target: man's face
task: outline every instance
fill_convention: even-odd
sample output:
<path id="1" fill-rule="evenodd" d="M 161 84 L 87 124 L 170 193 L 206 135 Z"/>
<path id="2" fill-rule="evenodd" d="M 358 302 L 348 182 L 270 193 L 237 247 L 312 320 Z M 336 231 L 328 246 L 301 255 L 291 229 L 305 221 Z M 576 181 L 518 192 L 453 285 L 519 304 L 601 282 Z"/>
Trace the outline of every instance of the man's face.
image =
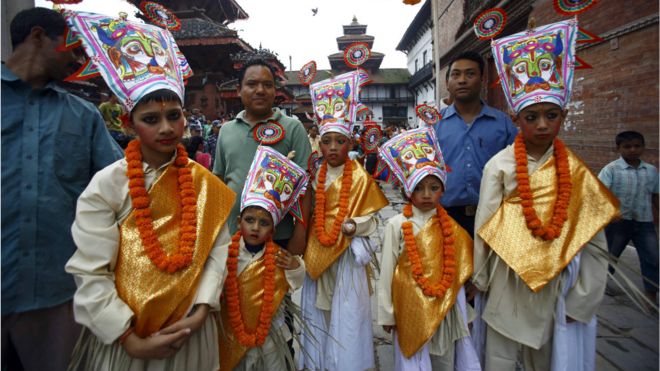
<path id="1" fill-rule="evenodd" d="M 269 68 L 259 65 L 255 65 L 249 67 L 246 71 L 241 85 L 239 88 L 239 92 L 243 104 L 248 115 L 258 119 L 264 119 L 270 116 L 272 112 L 271 110 L 274 103 L 276 89 L 275 88 L 274 78 Z"/>
<path id="2" fill-rule="evenodd" d="M 641 156 L 644 151 L 645 146 L 643 142 L 639 139 L 632 139 L 623 141 L 617 146 L 617 150 L 620 154 L 625 160 L 635 162 L 639 160 Z"/>
<path id="3" fill-rule="evenodd" d="M 62 36 L 52 39 L 44 34 L 43 37 L 44 42 L 43 47 L 45 57 L 46 71 L 48 77 L 55 81 L 59 81 L 69 76 L 78 70 L 81 64 L 83 51 L 80 47 L 75 50 L 63 51 L 56 50 L 58 46 L 63 45 L 64 41 Z"/>
<path id="4" fill-rule="evenodd" d="M 461 59 L 454 62 L 451 67 L 448 83 L 448 89 L 452 97 L 457 101 L 470 102 L 480 99 L 482 76 L 478 63 L 474 61 L 465 59 Z"/>

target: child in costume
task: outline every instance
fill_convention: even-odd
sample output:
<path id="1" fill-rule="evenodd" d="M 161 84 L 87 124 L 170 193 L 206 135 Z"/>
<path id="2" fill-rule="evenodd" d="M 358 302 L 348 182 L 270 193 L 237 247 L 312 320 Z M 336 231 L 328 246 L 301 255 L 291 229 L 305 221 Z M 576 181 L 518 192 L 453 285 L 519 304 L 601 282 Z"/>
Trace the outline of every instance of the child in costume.
<path id="1" fill-rule="evenodd" d="M 277 224 L 305 192 L 308 179 L 306 171 L 270 147 L 259 146 L 252 164 L 242 194 L 238 223 L 239 227 L 230 244 L 227 265 L 228 274 L 223 292 L 219 334 L 220 370 L 288 370 L 287 365 L 294 365 L 286 343 L 293 337 L 284 321 L 285 294 L 302 286 L 305 270 L 302 258 L 291 254 L 274 243 L 272 237 Z"/>
<path id="2" fill-rule="evenodd" d="M 128 144 L 125 157 L 98 172 L 78 200 L 72 235 L 78 248 L 64 268 L 76 278 L 77 290 L 74 296 L 75 320 L 84 326 L 70 369 L 101 370 L 217 370 L 219 366 L 217 351 L 217 324 L 210 312 L 219 309 L 219 297 L 223 282 L 229 235 L 225 222 L 235 194 L 205 168 L 189 159 L 180 141 L 185 123 L 182 107 L 184 96 L 184 74 L 180 67 L 183 60 L 169 32 L 157 27 L 89 13 L 65 12 L 71 37 L 79 37 L 88 54 L 94 57 L 94 64 L 129 113 L 128 124 L 140 137 Z M 130 50 L 133 54 L 125 55 L 123 50 Z"/>
<path id="3" fill-rule="evenodd" d="M 566 20 L 493 41 L 492 50 L 505 95 L 521 130 L 514 142 L 491 159 L 484 168 L 475 226 L 473 285 L 485 294 L 482 315 L 485 325 L 485 370 L 514 370 L 520 347 L 525 370 L 593 370 L 595 360 L 595 344 L 596 312 L 604 293 L 606 281 L 606 241 L 602 230 L 618 213 L 618 204 L 612 195 L 577 156 L 570 151 L 557 136 L 567 113 L 565 109 L 570 97 L 575 61 L 576 20 Z"/>
<path id="4" fill-rule="evenodd" d="M 378 322 L 388 333 L 393 330 L 393 340 L 395 357 L 394 370 L 480 370 L 479 360 L 469 338 L 466 300 L 463 285 L 472 275 L 472 239 L 465 230 L 452 219 L 438 202 L 443 193 L 447 170 L 432 128 L 428 126 L 420 129 L 410 130 L 391 139 L 380 148 L 380 156 L 400 181 L 409 203 L 404 206 L 403 213 L 392 217 L 387 222 L 383 241 L 381 266 L 378 290 Z"/>
<path id="5" fill-rule="evenodd" d="M 374 214 L 389 203 L 375 182 L 356 160 L 348 160 L 348 153 L 352 145 L 350 124 L 342 119 L 331 118 L 323 121 L 320 129 L 323 158 L 312 185 L 316 192 L 313 217 L 309 230 L 307 247 L 304 256 L 307 273 L 303 287 L 301 304 L 304 323 L 301 346 L 306 350 L 300 357 L 299 369 L 326 370 L 362 370 L 374 367 L 369 285 L 366 265 L 371 261 L 372 249 L 366 237 L 375 231 L 377 224 Z"/>

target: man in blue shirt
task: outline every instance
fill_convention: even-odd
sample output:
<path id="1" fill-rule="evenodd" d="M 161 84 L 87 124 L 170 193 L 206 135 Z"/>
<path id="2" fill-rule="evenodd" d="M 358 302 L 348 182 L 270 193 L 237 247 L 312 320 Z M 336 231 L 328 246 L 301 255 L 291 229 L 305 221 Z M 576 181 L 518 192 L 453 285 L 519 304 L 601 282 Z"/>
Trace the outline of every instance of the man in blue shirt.
<path id="1" fill-rule="evenodd" d="M 441 111 L 442 119 L 435 127 L 436 134 L 446 162 L 450 170 L 447 175 L 446 187 L 441 203 L 447 211 L 470 235 L 474 236 L 474 217 L 479 198 L 479 191 L 483 168 L 489 159 L 514 141 L 517 131 L 509 115 L 485 104 L 480 97 L 483 79 L 484 61 L 478 53 L 469 51 L 459 55 L 450 62 L 446 79 L 449 92 L 454 103 Z"/>
<path id="2" fill-rule="evenodd" d="M 64 271 L 64 265 L 76 249 L 70 231 L 73 222 L 77 198 L 97 171 L 122 157 L 121 150 L 108 133 L 101 115 L 94 106 L 58 87 L 55 82 L 75 71 L 77 64 L 74 51 L 61 52 L 57 49 L 62 43 L 66 23 L 59 12 L 43 8 L 33 8 L 19 12 L 10 24 L 13 53 L 2 67 L 1 127 L 2 139 L 2 230 L 2 369 L 16 369 L 20 367 L 6 360 L 12 347 L 24 370 L 65 370 L 80 330 L 73 317 L 71 301 L 76 287 L 73 278 Z"/>

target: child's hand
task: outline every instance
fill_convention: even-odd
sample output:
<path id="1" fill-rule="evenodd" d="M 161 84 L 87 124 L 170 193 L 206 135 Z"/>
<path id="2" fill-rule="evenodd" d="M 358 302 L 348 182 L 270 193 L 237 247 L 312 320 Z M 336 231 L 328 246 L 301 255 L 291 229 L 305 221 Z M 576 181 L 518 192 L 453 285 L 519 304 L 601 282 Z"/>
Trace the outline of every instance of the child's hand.
<path id="1" fill-rule="evenodd" d="M 276 265 L 281 268 L 286 270 L 290 270 L 298 268 L 300 266 L 299 262 L 291 253 L 284 249 L 280 249 L 276 255 Z"/>
<path id="2" fill-rule="evenodd" d="M 345 220 L 342 224 L 342 233 L 347 237 L 351 237 L 355 234 L 356 230 L 356 223 L 351 218 Z"/>
<path id="3" fill-rule="evenodd" d="M 388 334 L 392 332 L 392 330 L 396 330 L 396 326 L 394 325 L 383 325 L 382 327 L 384 331 L 388 333 Z"/>
<path id="4" fill-rule="evenodd" d="M 159 331 L 151 335 L 151 337 L 176 333 L 183 329 L 189 329 L 191 334 L 196 331 L 202 326 L 208 315 L 210 308 L 207 304 L 196 305 L 194 310 L 190 315 Z M 188 336 L 172 344 L 177 350 L 183 346 L 188 339 Z"/>
<path id="5" fill-rule="evenodd" d="M 132 332 L 126 339 L 122 345 L 130 357 L 140 359 L 166 359 L 176 354 L 180 347 L 179 343 L 185 342 L 190 335 L 191 331 L 188 327 L 169 334 L 155 334 L 146 338 L 141 338 Z"/>

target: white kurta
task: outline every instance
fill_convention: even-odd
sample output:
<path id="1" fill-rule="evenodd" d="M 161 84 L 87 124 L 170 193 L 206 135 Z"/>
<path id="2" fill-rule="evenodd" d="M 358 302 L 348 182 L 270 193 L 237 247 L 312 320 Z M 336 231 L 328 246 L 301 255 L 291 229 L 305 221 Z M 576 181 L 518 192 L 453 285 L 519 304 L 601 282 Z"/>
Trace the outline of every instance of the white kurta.
<path id="1" fill-rule="evenodd" d="M 173 357 L 163 360 L 143 360 L 130 358 L 117 340 L 130 326 L 133 313 L 129 306 L 119 298 L 115 287 L 114 273 L 120 242 L 120 225 L 132 209 L 128 192 L 127 163 L 125 159 L 121 159 L 98 172 L 78 200 L 75 221 L 72 227 L 72 234 L 78 249 L 65 266 L 65 270 L 74 276 L 77 286 L 74 298 L 74 313 L 76 321 L 90 330 L 96 338 L 100 353 L 95 355 L 94 370 L 116 369 L 117 364 L 125 365 L 127 370 L 180 370 L 184 369 L 215 370 L 219 367 L 217 352 L 217 329 L 213 316 L 209 315 L 201 329 L 195 332 Z M 208 304 L 214 312 L 219 310 L 219 298 L 226 272 L 227 249 L 222 247 L 231 241 L 226 224 L 221 229 L 209 254 L 198 287 L 190 289 L 198 291 L 193 304 Z M 147 190 L 172 161 L 154 169 L 143 163 Z M 201 353 L 209 356 L 200 357 Z"/>
<path id="2" fill-rule="evenodd" d="M 282 349 L 278 347 L 282 343 L 275 340 L 276 337 L 285 341 L 291 340 L 292 335 L 285 323 L 284 305 L 280 305 L 272 319 L 268 336 L 262 346 L 253 348 L 247 351 L 240 363 L 234 369 L 234 371 L 260 370 L 264 369 L 276 371 L 279 370 L 286 370 L 285 358 L 282 356 L 283 352 L 289 352 L 289 348 Z M 302 286 L 305 275 L 305 268 L 303 259 L 299 256 L 293 256 L 300 264 L 298 268 L 284 271 L 286 279 L 290 287 L 289 291 L 293 292 Z M 261 258 L 264 253 L 264 249 L 258 252 L 254 255 L 246 249 L 243 238 L 241 238 L 239 251 L 237 273 L 239 274 L 253 262 Z"/>
<path id="3" fill-rule="evenodd" d="M 531 348 L 539 349 L 552 337 L 553 327 L 553 319 L 560 290 L 560 284 L 569 277 L 566 269 L 537 293 L 532 292 L 513 270 L 485 245 L 483 240 L 475 232 L 474 245 L 474 267 L 473 282 L 480 290 L 488 292 L 482 318 L 490 327 L 506 337 Z M 584 323 L 591 322 L 603 297 L 606 281 L 607 263 L 598 250 L 607 252 L 607 247 L 603 232 L 599 231 L 594 237 L 582 250 L 577 279 L 567 291 L 565 301 L 567 316 Z M 515 174 L 516 165 L 513 146 L 510 145 L 492 158 L 484 168 L 480 192 L 480 198 L 475 221 L 475 231 L 479 230 L 484 223 L 497 211 L 503 200 L 511 194 L 517 186 Z M 554 150 L 552 146 L 538 161 L 528 155 L 528 170 L 530 174 L 551 158 Z"/>
<path id="4" fill-rule="evenodd" d="M 302 309 L 304 321 L 308 322 L 302 333 L 302 347 L 305 349 L 299 360 L 298 367 L 313 370 L 362 370 L 374 367 L 373 347 L 369 290 L 365 266 L 370 262 L 373 247 L 367 237 L 377 229 L 377 221 L 374 214 L 352 218 L 356 224 L 356 231 L 349 247 L 315 282 L 306 275 L 302 294 Z M 327 190 L 334 181 L 343 174 L 344 165 L 337 167 L 328 166 L 326 176 L 325 189 Z M 314 190 L 317 186 L 316 177 L 312 184 Z"/>
<path id="5" fill-rule="evenodd" d="M 453 370 L 456 363 L 460 363 L 465 370 L 472 370 L 479 369 L 479 364 L 469 339 L 467 308 L 463 290 L 460 291 L 455 304 L 449 310 L 434 334 L 425 345 L 414 355 L 408 360 L 398 351 L 396 333 L 393 337 L 395 344 L 395 370 L 416 369 Z M 413 232 L 416 236 L 431 217 L 437 214 L 436 209 L 424 212 L 413 206 L 413 215 L 410 219 L 400 214 L 396 215 L 387 221 L 383 240 L 380 276 L 377 289 L 378 295 L 378 317 L 377 321 L 379 325 L 396 325 L 392 300 L 392 280 L 401 252 L 405 248 L 402 233 L 402 222 L 411 221 L 413 225 Z"/>

